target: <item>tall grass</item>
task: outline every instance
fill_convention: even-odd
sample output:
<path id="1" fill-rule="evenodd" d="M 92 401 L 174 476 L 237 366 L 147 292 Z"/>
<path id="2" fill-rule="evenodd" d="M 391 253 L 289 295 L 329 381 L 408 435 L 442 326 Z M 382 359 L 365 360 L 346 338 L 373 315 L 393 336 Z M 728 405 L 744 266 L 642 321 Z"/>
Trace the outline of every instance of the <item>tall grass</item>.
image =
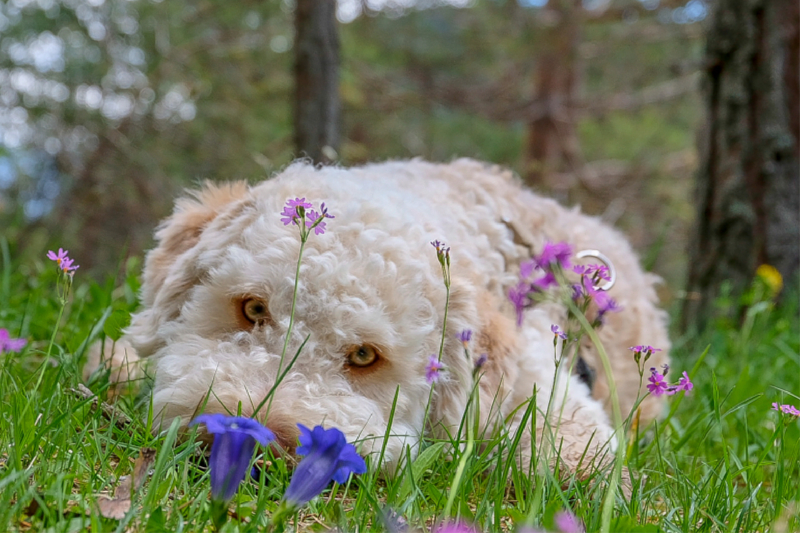
<path id="1" fill-rule="evenodd" d="M 0 327 L 30 341 L 24 352 L 2 354 L 0 363 L 0 531 L 208 531 L 208 476 L 200 444 L 179 438 L 175 428 L 158 434 L 151 426 L 146 382 L 141 395 L 116 399 L 116 411 L 104 412 L 74 390 L 81 381 L 81 367 L 87 346 L 98 339 L 118 336 L 127 314 L 136 308 L 138 262 L 127 263 L 120 282 L 93 283 L 78 274 L 63 315 L 56 288 L 56 274 L 49 264 L 14 265 L 5 247 L 0 287 Z M 742 320 L 720 321 L 698 335 L 677 338 L 673 354 L 677 367 L 693 368 L 694 391 L 683 399 L 673 398 L 668 418 L 648 428 L 639 428 L 626 447 L 625 466 L 630 476 L 631 494 L 612 493 L 611 531 L 800 531 L 800 425 L 769 409 L 772 401 L 799 404 L 800 346 L 796 292 L 779 306 L 763 301 L 750 305 Z M 450 441 L 426 440 L 416 460 L 403 462 L 393 477 L 381 476 L 376 468 L 342 486 L 332 486 L 297 515 L 295 525 L 301 530 L 379 531 L 385 529 L 385 513 L 391 508 L 414 528 L 426 530 L 443 519 L 461 518 L 483 531 L 514 530 L 528 520 L 539 527 L 552 528 L 554 513 L 568 508 L 583 521 L 588 532 L 599 530 L 611 467 L 583 478 L 533 464 L 529 471 L 521 471 L 512 457 L 520 439 L 517 433 L 480 434 L 465 421 Z M 263 531 L 269 515 L 276 510 L 291 475 L 291 461 L 266 452 L 264 474 L 243 484 L 233 503 L 237 519 L 228 523 L 226 531 Z M 120 520 L 105 518 L 98 511 L 98 497 L 111 493 L 123 477 L 131 474 L 135 458 L 144 447 L 158 450 L 151 475 L 135 496 L 131 510 Z M 108 377 L 100 375 L 89 385 L 101 400 L 108 400 Z M 531 404 L 522 407 L 529 422 L 538 414 Z M 473 435 L 475 447 L 457 445 Z"/>

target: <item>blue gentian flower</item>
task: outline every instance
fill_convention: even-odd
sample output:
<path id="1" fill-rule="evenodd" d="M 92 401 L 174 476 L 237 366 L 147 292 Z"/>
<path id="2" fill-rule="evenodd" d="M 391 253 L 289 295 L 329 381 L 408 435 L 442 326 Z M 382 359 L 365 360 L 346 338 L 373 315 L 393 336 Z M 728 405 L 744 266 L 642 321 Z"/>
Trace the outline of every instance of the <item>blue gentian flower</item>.
<path id="1" fill-rule="evenodd" d="M 231 500 L 245 476 L 257 442 L 264 446 L 275 439 L 275 435 L 256 420 L 244 417 L 233 417 L 222 414 L 204 414 L 195 418 L 189 425 L 205 424 L 207 432 L 215 435 L 211 450 L 209 464 L 211 471 L 211 490 L 212 498 L 219 501 L 227 502 Z"/>
<path id="2" fill-rule="evenodd" d="M 284 496 L 285 501 L 296 508 L 303 505 L 322 492 L 332 480 L 343 485 L 351 474 L 361 474 L 366 472 L 366 464 L 353 445 L 348 443 L 343 433 L 335 428 L 325 429 L 321 426 L 317 426 L 312 430 L 298 423 L 300 431 L 299 441 L 301 445 L 297 448 L 296 454 L 306 456 L 297 466 Z"/>

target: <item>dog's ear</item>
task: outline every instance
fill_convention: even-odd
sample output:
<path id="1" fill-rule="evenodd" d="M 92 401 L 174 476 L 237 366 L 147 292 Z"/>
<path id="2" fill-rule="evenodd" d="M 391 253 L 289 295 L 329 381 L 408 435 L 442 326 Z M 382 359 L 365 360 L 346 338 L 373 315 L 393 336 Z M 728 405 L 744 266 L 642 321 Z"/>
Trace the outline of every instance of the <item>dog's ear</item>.
<path id="1" fill-rule="evenodd" d="M 145 309 L 133 316 L 127 333 L 141 356 L 146 356 L 153 352 L 158 345 L 157 332 L 159 325 L 177 314 L 184 294 L 196 283 L 200 273 L 196 271 L 195 263 L 190 255 L 200 239 L 205 228 L 218 216 L 247 195 L 248 185 L 243 181 L 218 184 L 206 182 L 200 190 L 189 192 L 188 196 L 177 201 L 172 215 L 161 223 L 156 233 L 157 246 L 147 254 L 143 277 L 142 302 Z"/>
<path id="2" fill-rule="evenodd" d="M 142 300 L 144 305 L 151 305 L 164 282 L 171 267 L 180 255 L 193 247 L 198 241 L 205 227 L 228 205 L 246 195 L 248 184 L 243 181 L 217 184 L 207 181 L 199 191 L 189 191 L 188 196 L 177 200 L 172 215 L 161 223 L 155 235 L 158 246 L 148 253 L 145 264 Z"/>

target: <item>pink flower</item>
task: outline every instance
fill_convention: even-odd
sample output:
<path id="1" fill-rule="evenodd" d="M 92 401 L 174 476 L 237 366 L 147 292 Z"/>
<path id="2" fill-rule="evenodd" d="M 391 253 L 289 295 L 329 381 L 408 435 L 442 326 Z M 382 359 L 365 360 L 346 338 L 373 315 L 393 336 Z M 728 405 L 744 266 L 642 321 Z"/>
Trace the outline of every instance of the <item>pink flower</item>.
<path id="1" fill-rule="evenodd" d="M 307 218 L 306 227 L 311 228 L 316 220 L 322 215 L 313 210 L 309 210 L 306 214 Z M 322 221 L 317 225 L 314 229 L 315 234 L 319 235 L 324 234 L 326 227 L 326 222 Z"/>
<path id="2" fill-rule="evenodd" d="M 544 276 L 532 282 L 532 287 L 537 290 L 543 291 L 550 287 L 558 284 L 554 274 L 551 272 L 547 272 Z"/>
<path id="3" fill-rule="evenodd" d="M 19 352 L 27 344 L 27 340 L 23 338 L 19 338 L 15 339 L 11 338 L 9 331 L 4 328 L 0 328 L 0 353 L 9 352 Z"/>
<path id="4" fill-rule="evenodd" d="M 449 523 L 441 524 L 432 531 L 435 533 L 477 533 L 477 531 L 471 526 L 463 522 L 458 522 L 456 523 Z"/>
<path id="5" fill-rule="evenodd" d="M 59 248 L 58 253 L 52 251 L 48 251 L 47 258 L 55 261 L 60 266 L 62 261 L 68 258 L 68 251 L 61 248 Z"/>
<path id="6" fill-rule="evenodd" d="M 629 348 L 630 351 L 642 353 L 652 353 L 657 352 L 663 350 L 647 345 L 637 345 Z"/>
<path id="7" fill-rule="evenodd" d="M 682 374 L 682 378 L 680 379 L 678 384 L 676 387 L 676 391 L 684 391 L 688 392 L 692 390 L 694 386 L 689 377 L 687 372 L 685 370 Z"/>
<path id="8" fill-rule="evenodd" d="M 568 511 L 560 511 L 554 515 L 554 526 L 562 533 L 584 533 L 585 531 L 584 527 L 580 520 L 574 515 Z"/>
<path id="9" fill-rule="evenodd" d="M 565 242 L 554 243 L 546 242 L 543 251 L 536 259 L 537 263 L 541 268 L 546 269 L 555 263 L 566 269 L 571 267 L 570 258 L 572 254 L 571 246 Z"/>
<path id="10" fill-rule="evenodd" d="M 306 202 L 304 198 L 295 198 L 294 200 L 288 199 L 281 215 L 283 217 L 281 220 L 286 226 L 293 222 L 297 224 L 296 219 L 302 218 L 303 215 L 306 209 L 310 209 L 314 206 L 310 202 Z"/>
<path id="11" fill-rule="evenodd" d="M 73 265 L 73 260 L 68 257 L 68 251 L 61 248 L 59 248 L 58 253 L 52 251 L 48 251 L 47 258 L 56 262 L 59 269 L 65 273 L 69 273 L 73 272 L 79 268 L 79 265 Z"/>
<path id="12" fill-rule="evenodd" d="M 552 324 L 550 329 L 553 334 L 557 337 L 559 337 L 563 339 L 563 340 L 567 340 L 567 336 L 564 332 L 560 330 L 558 325 L 554 324 Z"/>
<path id="13" fill-rule="evenodd" d="M 788 404 L 779 405 L 776 401 L 772 405 L 772 409 L 783 413 L 784 414 L 796 417 L 800 417 L 800 411 L 795 406 Z"/>
<path id="14" fill-rule="evenodd" d="M 511 288 L 508 294 L 509 299 L 515 307 L 517 319 L 517 326 L 521 326 L 523 321 L 523 312 L 528 303 L 528 295 L 531 290 L 531 285 L 521 280 L 516 286 Z"/>
<path id="15" fill-rule="evenodd" d="M 646 386 L 650 392 L 656 396 L 660 396 L 667 393 L 668 387 L 665 377 L 654 368 L 650 368 L 651 376 L 647 379 L 650 383 Z"/>
<path id="16" fill-rule="evenodd" d="M 426 372 L 426 380 L 428 384 L 432 384 L 439 381 L 440 377 L 440 372 L 444 369 L 444 365 L 439 361 L 437 355 L 431 355 L 428 363 L 425 368 Z"/>
<path id="17" fill-rule="evenodd" d="M 534 259 L 530 259 L 520 263 L 520 279 L 527 279 L 531 277 L 535 269 L 538 268 L 538 262 Z"/>

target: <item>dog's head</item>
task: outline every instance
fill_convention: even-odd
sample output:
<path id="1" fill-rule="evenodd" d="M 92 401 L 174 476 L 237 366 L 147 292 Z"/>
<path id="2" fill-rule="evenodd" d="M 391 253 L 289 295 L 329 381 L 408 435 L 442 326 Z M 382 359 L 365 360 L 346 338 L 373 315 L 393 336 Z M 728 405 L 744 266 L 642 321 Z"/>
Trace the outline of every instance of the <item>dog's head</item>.
<path id="1" fill-rule="evenodd" d="M 414 201 L 379 202 L 376 195 L 360 194 L 366 184 L 344 171 L 327 169 L 324 176 L 307 165 L 294 165 L 277 178 L 249 188 L 244 182 L 218 186 L 209 184 L 189 198 L 179 201 L 172 216 L 157 231 L 158 246 L 147 256 L 142 297 L 144 309 L 135 315 L 127 334 L 141 355 L 154 357 L 156 380 L 153 402 L 163 425 L 180 416 L 184 425 L 199 412 L 253 413 L 273 430 L 286 448 L 295 445 L 297 424 L 336 426 L 351 439 L 362 438 L 365 451 L 380 450 L 391 418 L 392 422 L 385 459 L 390 465 L 398 460 L 407 445 L 415 446 L 424 430 L 426 411 L 431 422 L 457 428 L 471 384 L 472 364 L 454 335 L 462 328 L 478 329 L 480 323 L 493 324 L 478 335 L 498 368 L 500 352 L 509 350 L 509 340 L 492 337 L 492 332 L 514 332 L 476 303 L 482 299 L 468 277 L 454 277 L 443 361 L 450 371 L 431 397 L 431 387 L 426 381 L 426 365 L 439 348 L 446 296 L 441 269 L 429 241 L 438 237 L 413 211 Z M 304 197 L 317 205 L 324 201 L 336 218 L 329 221 L 327 233 L 310 236 L 303 251 L 294 311 L 292 305 L 301 244 L 297 225 L 283 225 L 280 214 L 287 198 Z M 293 312 L 293 333 L 286 339 Z M 277 388 L 278 375 L 285 373 Z"/>

